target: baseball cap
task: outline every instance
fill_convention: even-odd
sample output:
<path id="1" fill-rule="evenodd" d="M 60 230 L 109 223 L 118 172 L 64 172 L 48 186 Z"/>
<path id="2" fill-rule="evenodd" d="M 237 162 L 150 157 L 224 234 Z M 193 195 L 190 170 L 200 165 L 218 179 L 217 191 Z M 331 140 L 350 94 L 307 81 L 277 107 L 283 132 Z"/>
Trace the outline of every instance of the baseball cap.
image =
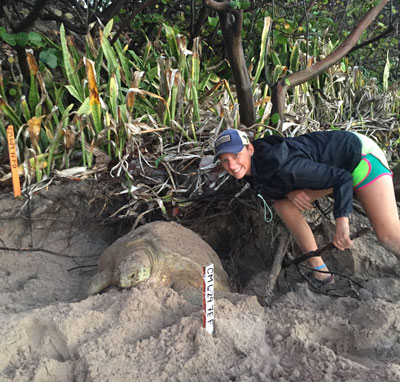
<path id="1" fill-rule="evenodd" d="M 214 163 L 218 158 L 218 156 L 224 153 L 237 153 L 243 150 L 244 146 L 250 144 L 249 138 L 244 132 L 234 129 L 227 129 L 220 134 L 217 139 L 215 143 L 215 152 Z"/>

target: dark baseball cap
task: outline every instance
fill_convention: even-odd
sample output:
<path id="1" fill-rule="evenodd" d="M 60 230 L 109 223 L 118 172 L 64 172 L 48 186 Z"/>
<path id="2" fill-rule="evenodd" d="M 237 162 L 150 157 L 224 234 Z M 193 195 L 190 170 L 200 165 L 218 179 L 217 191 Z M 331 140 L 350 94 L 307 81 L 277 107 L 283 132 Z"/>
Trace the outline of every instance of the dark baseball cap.
<path id="1" fill-rule="evenodd" d="M 243 150 L 244 146 L 250 144 L 249 138 L 245 132 L 234 129 L 227 129 L 220 134 L 217 139 L 215 143 L 215 152 L 214 163 L 218 158 L 220 154 L 227 153 L 237 153 Z"/>

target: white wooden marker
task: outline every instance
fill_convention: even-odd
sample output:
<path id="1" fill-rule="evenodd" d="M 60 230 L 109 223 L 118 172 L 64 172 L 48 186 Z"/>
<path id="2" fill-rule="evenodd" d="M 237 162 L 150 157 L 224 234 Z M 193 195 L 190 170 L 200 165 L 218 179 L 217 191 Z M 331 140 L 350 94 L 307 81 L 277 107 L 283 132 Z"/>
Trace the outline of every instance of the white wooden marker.
<path id="1" fill-rule="evenodd" d="M 214 332 L 214 322 L 215 318 L 214 303 L 214 267 L 212 263 L 208 265 L 203 267 L 203 328 L 205 328 L 208 333 L 213 334 Z"/>

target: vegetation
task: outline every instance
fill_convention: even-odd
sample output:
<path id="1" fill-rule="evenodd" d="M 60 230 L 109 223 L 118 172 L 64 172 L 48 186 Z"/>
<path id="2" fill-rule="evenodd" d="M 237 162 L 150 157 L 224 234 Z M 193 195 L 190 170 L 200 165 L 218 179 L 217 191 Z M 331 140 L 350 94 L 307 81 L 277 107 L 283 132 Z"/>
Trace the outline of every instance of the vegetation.
<path id="1" fill-rule="evenodd" d="M 243 123 L 242 94 L 232 61 L 239 56 L 225 53 L 230 44 L 225 33 L 233 32 L 230 16 L 213 11 L 206 2 L 136 1 L 62 1 L 33 0 L 29 1 L 6 1 L 0 9 L 1 24 L 0 31 L 0 147 L 0 184 L 9 185 L 10 179 L 5 130 L 10 123 L 14 126 L 19 158 L 21 178 L 27 191 L 35 184 L 58 177 L 81 178 L 108 173 L 119 181 L 120 187 L 116 192 L 127 192 L 130 202 L 115 214 L 134 216 L 138 222 L 146 214 L 156 210 L 169 215 L 179 215 L 199 195 L 214 194 L 226 180 L 212 165 L 212 149 L 215 138 L 221 129 Z M 228 6 L 240 14 L 241 27 L 238 39 L 244 49 L 240 61 L 246 65 L 249 84 L 246 88 L 254 99 L 254 123 L 246 123 L 250 135 L 277 134 L 293 135 L 319 129 L 356 129 L 373 137 L 385 148 L 392 162 L 399 161 L 400 93 L 398 87 L 400 39 L 398 33 L 399 5 L 388 2 L 350 53 L 308 81 L 289 87 L 291 75 L 322 60 L 341 44 L 365 14 L 376 4 L 372 1 L 326 1 L 253 2 L 234 0 Z M 272 126 L 277 123 L 271 100 L 273 85 L 277 83 L 287 84 L 286 108 L 279 131 Z"/>

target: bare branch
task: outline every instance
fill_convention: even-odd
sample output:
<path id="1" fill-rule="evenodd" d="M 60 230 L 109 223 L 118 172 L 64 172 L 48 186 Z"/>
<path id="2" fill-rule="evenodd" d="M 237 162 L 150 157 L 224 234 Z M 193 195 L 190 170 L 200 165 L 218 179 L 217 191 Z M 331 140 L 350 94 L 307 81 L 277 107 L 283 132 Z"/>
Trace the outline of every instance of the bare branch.
<path id="1" fill-rule="evenodd" d="M 314 65 L 298 72 L 294 73 L 285 79 L 280 80 L 277 84 L 274 85 L 274 91 L 272 95 L 273 108 L 272 113 L 278 113 L 281 117 L 281 123 L 284 111 L 285 101 L 287 90 L 312 79 L 327 70 L 350 52 L 360 38 L 363 33 L 373 21 L 389 1 L 390 0 L 382 0 L 378 5 L 370 9 L 370 10 L 360 21 L 357 26 L 340 46 L 325 58 Z"/>
<path id="2" fill-rule="evenodd" d="M 299 72 L 297 72 L 289 76 L 290 85 L 285 85 L 289 88 L 296 86 L 309 80 L 324 72 L 349 53 L 361 36 L 362 34 L 372 22 L 388 2 L 390 0 L 382 0 L 380 4 L 370 10 L 360 21 L 357 26 L 340 46 L 325 58 L 314 65 Z"/>
<path id="3" fill-rule="evenodd" d="M 83 25 L 77 25 L 62 17 L 57 16 L 53 14 L 47 13 L 39 17 L 43 20 L 49 20 L 58 22 L 64 24 L 66 28 L 74 32 L 83 35 L 81 34 L 86 34 L 87 30 Z"/>
<path id="4" fill-rule="evenodd" d="M 34 5 L 34 6 L 31 11 L 24 20 L 21 21 L 17 26 L 12 29 L 16 33 L 23 31 L 31 27 L 37 19 L 39 17 L 40 13 L 45 6 L 48 1 L 49 0 L 37 0 Z"/>
<path id="5" fill-rule="evenodd" d="M 204 3 L 210 8 L 218 12 L 224 12 L 233 11 L 231 7 L 230 6 L 230 2 L 226 0 L 220 2 L 213 0 L 204 0 Z"/>
<path id="6" fill-rule="evenodd" d="M 378 41 L 383 38 L 390 34 L 395 30 L 394 25 L 395 24 L 390 24 L 387 29 L 378 35 L 371 39 L 359 44 L 355 46 L 350 50 L 349 54 L 352 53 L 357 50 L 375 42 Z"/>
<path id="7" fill-rule="evenodd" d="M 126 18 L 126 19 L 121 25 L 118 30 L 115 34 L 111 41 L 111 45 L 113 45 L 116 41 L 122 32 L 136 15 L 143 11 L 145 8 L 153 6 L 158 0 L 146 0 L 145 2 L 140 5 L 140 6 L 133 10 L 129 17 Z"/>

